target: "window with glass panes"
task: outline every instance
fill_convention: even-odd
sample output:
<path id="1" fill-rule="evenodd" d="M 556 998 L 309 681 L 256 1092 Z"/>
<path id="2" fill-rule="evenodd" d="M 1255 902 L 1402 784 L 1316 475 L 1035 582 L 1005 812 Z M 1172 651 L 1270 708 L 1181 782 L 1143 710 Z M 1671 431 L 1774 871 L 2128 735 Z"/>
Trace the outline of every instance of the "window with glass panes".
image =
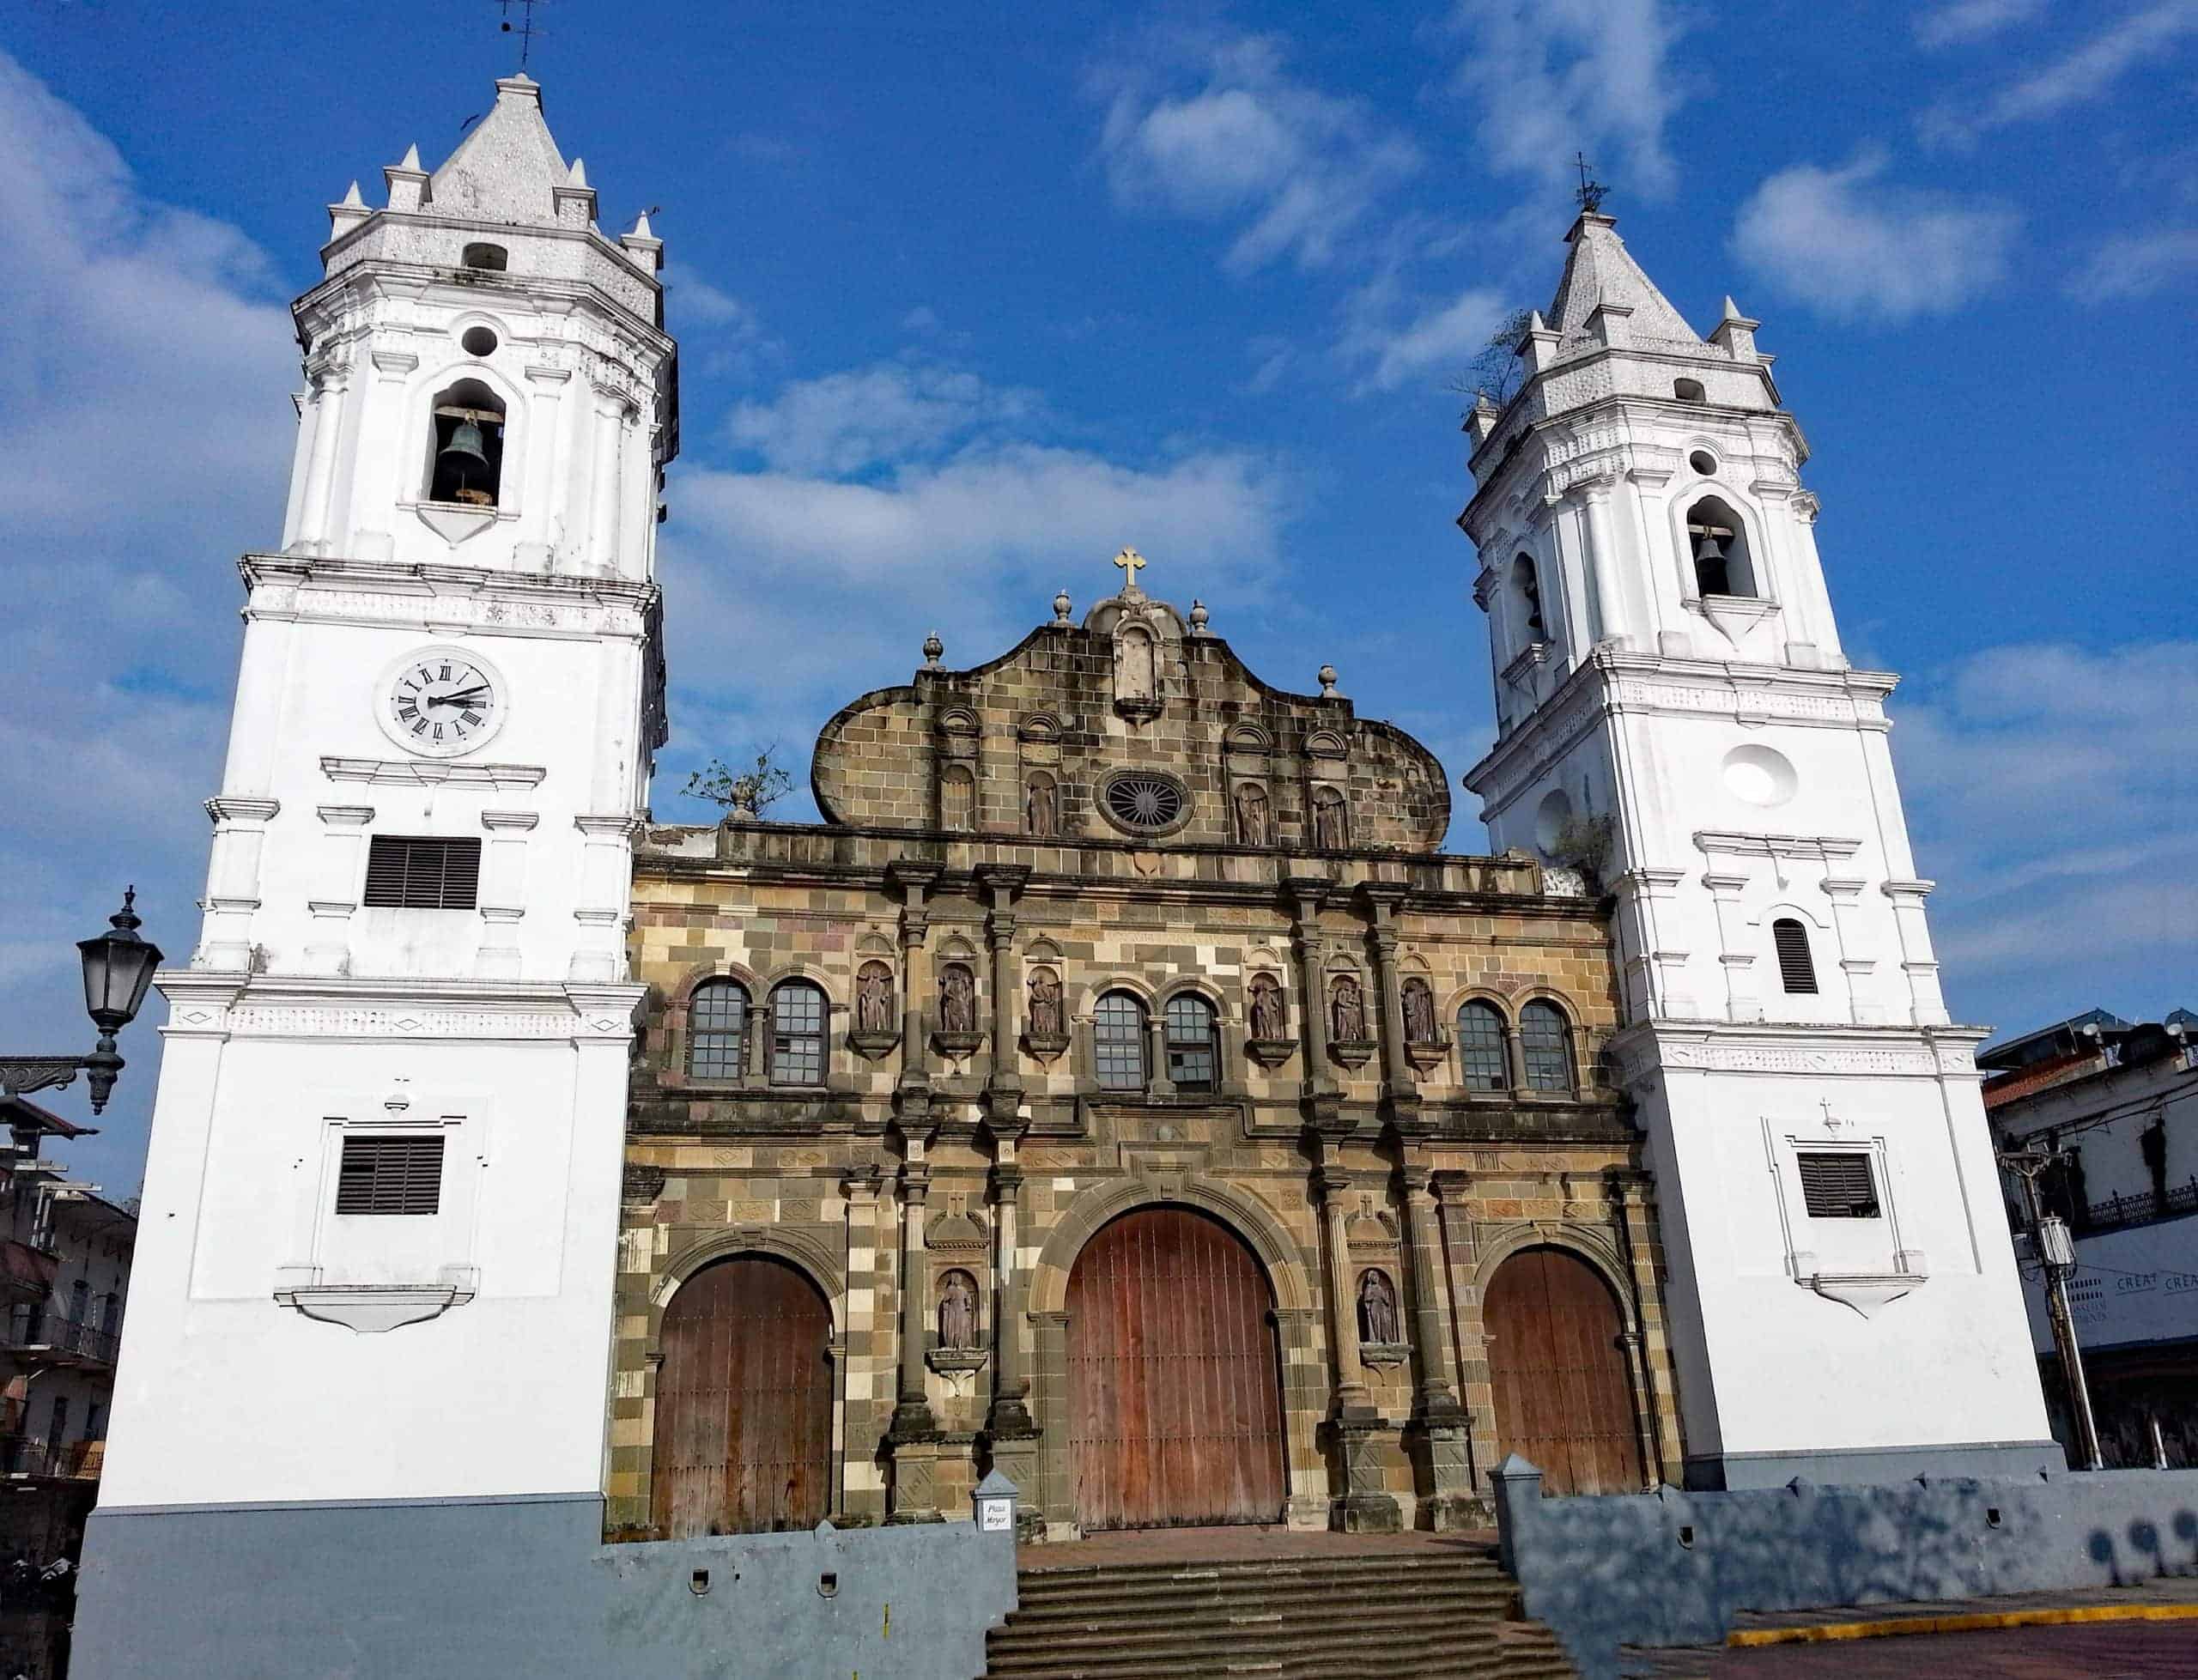
<path id="1" fill-rule="evenodd" d="M 689 1009 L 688 1071 L 691 1077 L 707 1079 L 734 1079 L 743 1072 L 750 1000 L 745 989 L 734 980 L 723 979 L 705 982 L 691 994 Z"/>
<path id="2" fill-rule="evenodd" d="M 1469 1091 L 1501 1091 L 1509 1089 L 1509 1081 L 1503 1019 L 1496 1009 L 1487 1003 L 1476 1001 L 1465 1004 L 1459 1011 L 1457 1035 L 1464 1085 Z"/>
<path id="3" fill-rule="evenodd" d="M 1145 1015 L 1142 1004 L 1130 993 L 1117 992 L 1103 995 L 1094 1010 L 1093 1025 L 1096 1070 L 1099 1085 L 1109 1089 L 1143 1090 L 1146 1085 L 1145 1032 Z"/>
<path id="4" fill-rule="evenodd" d="M 1217 1073 L 1215 1010 L 1208 1000 L 1194 994 L 1181 994 L 1169 1001 L 1164 1012 L 1169 1081 L 1181 1092 L 1211 1092 L 1216 1086 Z"/>
<path id="5" fill-rule="evenodd" d="M 1573 1074 L 1565 1017 L 1554 1005 L 1538 1000 L 1526 1004 L 1520 1013 L 1520 1033 L 1527 1082 L 1532 1089 L 1546 1092 L 1570 1092 L 1573 1088 Z"/>
<path id="6" fill-rule="evenodd" d="M 794 981 L 780 986 L 772 996 L 770 1079 L 775 1084 L 818 1085 L 823 1082 L 827 1005 L 823 990 L 808 982 Z"/>

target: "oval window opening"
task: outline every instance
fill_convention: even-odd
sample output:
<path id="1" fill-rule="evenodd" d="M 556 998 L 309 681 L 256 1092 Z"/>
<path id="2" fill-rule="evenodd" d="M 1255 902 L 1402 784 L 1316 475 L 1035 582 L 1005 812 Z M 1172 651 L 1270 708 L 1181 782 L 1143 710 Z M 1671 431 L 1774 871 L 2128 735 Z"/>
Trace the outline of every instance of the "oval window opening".
<path id="1" fill-rule="evenodd" d="M 495 333 L 486 326 L 476 326 L 467 330 L 461 337 L 461 345 L 468 354 L 477 358 L 487 357 L 497 349 L 499 341 Z"/>
<path id="2" fill-rule="evenodd" d="M 1718 463 L 1715 458 L 1707 451 L 1697 450 L 1691 453 L 1689 458 L 1691 466 L 1697 474 L 1705 476 L 1715 476 L 1718 469 Z"/>

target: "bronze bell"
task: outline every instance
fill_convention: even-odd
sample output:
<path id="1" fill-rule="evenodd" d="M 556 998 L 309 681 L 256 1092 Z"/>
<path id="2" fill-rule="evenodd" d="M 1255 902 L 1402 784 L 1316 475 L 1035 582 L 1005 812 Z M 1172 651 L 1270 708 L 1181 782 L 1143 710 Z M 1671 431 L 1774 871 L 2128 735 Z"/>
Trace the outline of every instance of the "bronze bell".
<path id="1" fill-rule="evenodd" d="M 1722 568 L 1726 559 L 1715 533 L 1709 531 L 1703 531 L 1699 535 L 1693 558 L 1698 568 L 1710 564 Z"/>
<path id="2" fill-rule="evenodd" d="M 486 477 L 489 470 L 483 433 L 477 424 L 470 418 L 459 422 L 452 432 L 450 440 L 438 454 L 438 465 L 445 470 L 457 473 L 462 483 L 470 474 Z"/>

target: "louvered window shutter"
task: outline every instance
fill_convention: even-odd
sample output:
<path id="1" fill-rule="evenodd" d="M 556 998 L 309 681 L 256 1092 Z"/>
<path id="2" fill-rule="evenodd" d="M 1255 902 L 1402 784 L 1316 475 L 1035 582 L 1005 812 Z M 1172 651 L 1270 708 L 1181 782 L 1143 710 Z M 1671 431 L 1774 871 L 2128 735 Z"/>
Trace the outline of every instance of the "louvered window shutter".
<path id="1" fill-rule="evenodd" d="M 396 1137 L 352 1135 L 343 1138 L 336 1209 L 337 1215 L 433 1215 L 439 1211 L 440 1182 L 446 1138 L 440 1135 Z"/>
<path id="2" fill-rule="evenodd" d="M 477 907 L 482 842 L 478 838 L 374 835 L 371 840 L 362 904 L 368 907 L 433 909 L 472 909 Z"/>
<path id="3" fill-rule="evenodd" d="M 1783 991 L 1789 994 L 1816 994 L 1819 990 L 1806 930 L 1802 923 L 1794 919 L 1782 919 L 1773 921 L 1772 930 Z"/>
<path id="4" fill-rule="evenodd" d="M 1877 1218 L 1880 1211 L 1868 1155 L 1859 1151 L 1799 1152 L 1797 1158 L 1807 1214 L 1815 1218 Z"/>

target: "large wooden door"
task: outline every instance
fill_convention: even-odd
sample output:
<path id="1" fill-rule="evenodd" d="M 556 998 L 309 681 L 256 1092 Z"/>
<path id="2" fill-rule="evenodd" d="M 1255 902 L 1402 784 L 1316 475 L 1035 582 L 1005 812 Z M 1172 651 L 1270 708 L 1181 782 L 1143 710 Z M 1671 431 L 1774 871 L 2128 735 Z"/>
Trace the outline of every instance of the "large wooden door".
<path id="1" fill-rule="evenodd" d="M 1548 1492 L 1583 1494 L 1639 1492 L 1645 1481 L 1618 1304 L 1598 1273 L 1584 1261 L 1558 1248 L 1533 1246 L 1509 1258 L 1497 1270 L 1484 1303 L 1500 1453 L 1517 1452 L 1542 1470 Z"/>
<path id="2" fill-rule="evenodd" d="M 1246 1245 L 1217 1221 L 1188 1209 L 1165 1207 L 1137 1210 L 1109 1222 L 1084 1246 L 1072 1271 L 1066 1295 L 1072 1463 L 1078 1519 L 1085 1529 L 1278 1521 L 1285 1501 L 1281 1402 L 1271 1290 L 1258 1260 Z"/>
<path id="3" fill-rule="evenodd" d="M 829 1495 L 832 1392 L 828 1302 L 796 1268 L 774 1259 L 748 1255 L 713 1264 L 684 1282 L 665 1311 L 657 1393 L 652 1497 L 654 1525 L 669 1537 L 811 1527 L 826 1514 Z"/>

